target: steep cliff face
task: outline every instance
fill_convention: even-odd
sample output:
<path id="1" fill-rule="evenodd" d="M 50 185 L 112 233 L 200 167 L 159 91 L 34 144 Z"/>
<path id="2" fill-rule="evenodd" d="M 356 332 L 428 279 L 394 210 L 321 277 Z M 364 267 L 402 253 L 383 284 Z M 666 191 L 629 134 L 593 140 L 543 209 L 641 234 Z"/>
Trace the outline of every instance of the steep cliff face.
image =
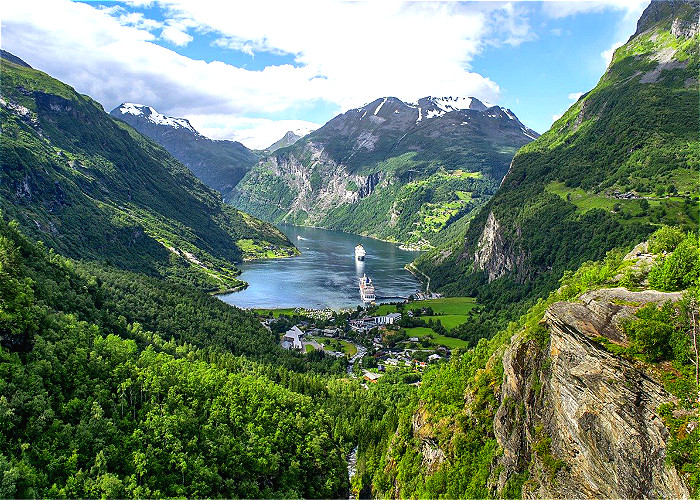
<path id="1" fill-rule="evenodd" d="M 382 180 L 382 172 L 377 172 L 365 175 L 349 173 L 345 167 L 332 159 L 323 148 L 312 142 L 306 142 L 300 150 L 272 156 L 263 163 L 264 167 L 251 171 L 247 177 L 247 188 L 243 190 L 236 190 L 234 194 L 236 206 L 247 207 L 260 216 L 270 220 L 305 223 L 311 225 L 318 225 L 326 213 L 339 205 L 356 202 L 372 193 Z M 310 162 L 312 169 L 306 167 Z"/>
<path id="2" fill-rule="evenodd" d="M 629 341 L 619 326 L 644 304 L 679 300 L 681 294 L 651 291 L 630 292 L 621 287 L 584 293 L 577 302 L 560 302 L 552 304 L 546 311 L 543 326 L 547 330 L 549 341 L 544 343 L 522 338 L 515 338 L 503 357 L 504 375 L 500 405 L 494 420 L 494 432 L 503 452 L 500 462 L 502 469 L 494 484 L 495 490 L 500 492 L 514 473 L 527 469 L 529 477 L 522 490 L 524 498 L 565 497 L 642 498 L 647 497 L 688 498 L 688 490 L 675 469 L 667 463 L 666 456 L 669 433 L 658 412 L 661 405 L 673 399 L 649 368 L 609 352 L 600 342 L 601 337 L 624 347 Z"/>
<path id="3" fill-rule="evenodd" d="M 474 253 L 474 263 L 477 268 L 486 272 L 489 282 L 496 280 L 507 273 L 519 271 L 519 278 L 524 279 L 527 274 L 524 268 L 526 260 L 523 250 L 517 247 L 507 238 L 493 212 L 490 212 Z"/>

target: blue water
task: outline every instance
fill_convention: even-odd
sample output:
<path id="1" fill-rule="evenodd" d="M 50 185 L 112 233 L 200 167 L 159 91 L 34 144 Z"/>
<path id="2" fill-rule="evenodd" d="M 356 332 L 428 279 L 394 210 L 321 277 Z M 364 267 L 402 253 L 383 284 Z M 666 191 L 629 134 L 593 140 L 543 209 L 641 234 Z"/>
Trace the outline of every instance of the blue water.
<path id="1" fill-rule="evenodd" d="M 255 261 L 241 264 L 241 279 L 250 284 L 246 290 L 219 296 L 222 301 L 244 308 L 284 308 L 288 307 L 323 308 L 353 308 L 362 304 L 359 293 L 358 281 L 364 272 L 373 279 L 378 302 L 394 301 L 420 291 L 420 282 L 403 267 L 416 258 L 419 253 L 400 250 L 398 245 L 340 232 L 321 229 L 292 226 L 279 226 L 303 254 L 297 257 L 280 259 Z M 361 242 L 367 251 L 366 261 L 358 263 L 354 257 L 354 247 Z"/>

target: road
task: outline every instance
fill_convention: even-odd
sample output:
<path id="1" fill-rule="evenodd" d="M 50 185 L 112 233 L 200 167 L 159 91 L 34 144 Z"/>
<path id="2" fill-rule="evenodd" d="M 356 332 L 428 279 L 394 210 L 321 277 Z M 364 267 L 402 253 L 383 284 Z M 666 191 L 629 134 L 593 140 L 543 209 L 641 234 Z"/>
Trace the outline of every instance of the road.
<path id="1" fill-rule="evenodd" d="M 354 365 L 357 361 L 361 360 L 361 358 L 365 356 L 368 350 L 363 346 L 357 344 L 353 344 L 357 349 L 356 354 L 351 358 L 347 367 L 347 372 L 350 377 L 356 377 L 353 371 Z"/>

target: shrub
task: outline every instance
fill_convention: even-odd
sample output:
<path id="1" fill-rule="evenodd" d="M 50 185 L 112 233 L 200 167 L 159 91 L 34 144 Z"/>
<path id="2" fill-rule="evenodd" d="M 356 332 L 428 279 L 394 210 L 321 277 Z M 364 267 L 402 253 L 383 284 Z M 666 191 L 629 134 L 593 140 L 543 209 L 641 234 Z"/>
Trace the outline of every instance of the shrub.
<path id="1" fill-rule="evenodd" d="M 668 226 L 663 226 L 651 235 L 649 239 L 649 251 L 653 253 L 671 252 L 684 240 L 685 236 L 679 228 Z"/>
<path id="2" fill-rule="evenodd" d="M 649 282 L 652 287 L 659 290 L 670 291 L 681 290 L 690 287 L 697 281 L 700 274 L 700 257 L 698 253 L 698 243 L 694 234 L 689 233 L 686 237 L 676 248 L 671 255 L 656 263 L 649 274 Z"/>

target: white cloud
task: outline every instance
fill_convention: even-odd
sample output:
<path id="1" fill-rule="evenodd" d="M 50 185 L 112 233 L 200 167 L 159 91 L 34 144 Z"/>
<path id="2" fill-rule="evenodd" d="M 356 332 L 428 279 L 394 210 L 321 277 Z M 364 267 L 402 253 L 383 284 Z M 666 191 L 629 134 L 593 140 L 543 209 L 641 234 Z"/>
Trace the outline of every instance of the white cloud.
<path id="1" fill-rule="evenodd" d="M 578 101 L 578 99 L 585 93 L 581 92 L 576 92 L 568 94 L 567 98 L 573 101 Z"/>
<path id="2" fill-rule="evenodd" d="M 189 117 L 208 114 L 273 116 L 277 113 L 308 109 L 322 101 L 343 111 L 388 94 L 411 101 L 426 95 L 473 95 L 488 101 L 498 101 L 499 87 L 495 82 L 468 69 L 471 59 L 482 50 L 488 38 L 500 38 L 505 43 L 516 43 L 528 37 L 529 28 L 518 8 L 499 3 L 467 5 L 457 3 L 343 2 L 238 2 L 162 0 L 168 14 L 164 23 L 128 11 L 129 4 L 102 9 L 66 0 L 35 0 L 9 3 L 2 10 L 3 46 L 37 67 L 99 100 L 108 110 L 124 101 L 144 102 L 167 114 Z M 209 63 L 184 57 L 155 43 L 157 35 L 178 46 L 189 43 L 198 31 L 213 34 L 230 47 L 252 53 L 262 51 L 294 55 L 295 63 L 253 71 L 216 61 Z M 502 21 L 496 29 L 491 21 L 496 18 Z"/>
<path id="3" fill-rule="evenodd" d="M 636 20 L 643 9 L 648 5 L 650 0 L 563 0 L 561 1 L 545 1 L 542 5 L 543 12 L 550 17 L 555 18 L 563 18 L 582 13 L 601 12 L 612 9 L 625 11 L 625 15 L 633 16 Z"/>
<path id="4" fill-rule="evenodd" d="M 180 29 L 175 26 L 171 25 L 164 27 L 161 33 L 161 38 L 178 46 L 184 46 L 193 40 L 193 36 Z"/>
<path id="5" fill-rule="evenodd" d="M 213 139 L 220 139 L 237 140 L 252 149 L 262 149 L 269 146 L 284 136 L 286 132 L 301 129 L 315 130 L 321 126 L 317 123 L 301 120 L 275 120 L 243 117 L 239 118 L 226 115 L 210 114 L 206 115 L 190 115 L 189 119 L 195 129 L 204 135 Z"/>
<path id="6" fill-rule="evenodd" d="M 556 122 L 557 120 L 563 116 L 563 114 L 555 114 L 553 115 L 552 116 L 552 123 Z"/>

